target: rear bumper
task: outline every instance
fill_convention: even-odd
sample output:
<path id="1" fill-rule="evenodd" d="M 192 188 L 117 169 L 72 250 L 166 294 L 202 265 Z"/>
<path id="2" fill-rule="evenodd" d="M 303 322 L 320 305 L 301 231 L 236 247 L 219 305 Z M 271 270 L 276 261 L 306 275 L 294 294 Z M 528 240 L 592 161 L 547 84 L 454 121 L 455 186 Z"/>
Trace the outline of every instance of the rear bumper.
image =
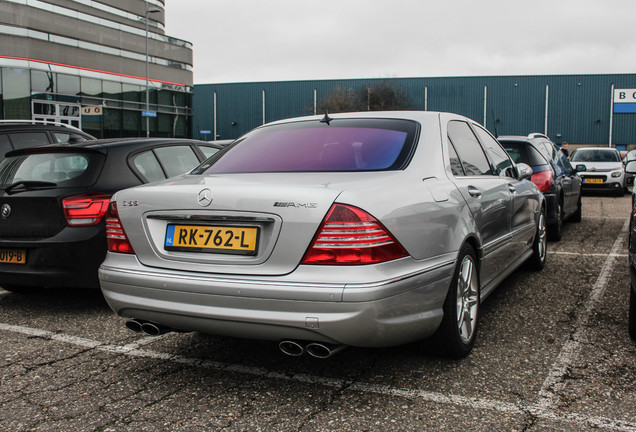
<path id="1" fill-rule="evenodd" d="M 103 227 L 76 227 L 65 229 L 57 235 L 48 239 L 23 240 L 19 239 L 0 239 L 0 248 L 7 249 L 21 249 L 26 251 L 26 264 L 14 264 L 0 263 L 0 286 L 5 285 L 41 287 L 99 288 L 99 282 L 97 276 L 97 270 L 106 255 L 106 241 Z"/>
<path id="2" fill-rule="evenodd" d="M 453 259 L 407 274 L 397 275 L 375 283 L 355 284 L 320 283 L 291 281 L 286 277 L 239 278 L 151 269 L 140 265 L 135 256 L 109 253 L 99 272 L 100 282 L 105 299 L 114 311 L 121 316 L 151 321 L 174 329 L 234 337 L 270 340 L 295 339 L 365 347 L 392 346 L 423 339 L 435 332 L 442 320 L 442 309 L 455 265 Z M 318 279 L 321 271 L 333 271 L 328 267 L 312 266 L 311 272 Z"/>

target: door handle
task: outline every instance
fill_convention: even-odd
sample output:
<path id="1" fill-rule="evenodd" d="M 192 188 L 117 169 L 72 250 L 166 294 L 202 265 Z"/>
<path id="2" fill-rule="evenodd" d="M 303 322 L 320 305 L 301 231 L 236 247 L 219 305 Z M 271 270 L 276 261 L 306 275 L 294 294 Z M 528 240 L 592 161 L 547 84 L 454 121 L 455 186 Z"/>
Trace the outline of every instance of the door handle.
<path id="1" fill-rule="evenodd" d="M 481 197 L 482 194 L 480 190 L 477 188 L 473 186 L 468 186 L 467 190 L 471 197 L 477 198 Z"/>
<path id="2" fill-rule="evenodd" d="M 512 194 L 516 193 L 516 187 L 514 185 L 510 184 L 508 184 L 508 189 Z"/>

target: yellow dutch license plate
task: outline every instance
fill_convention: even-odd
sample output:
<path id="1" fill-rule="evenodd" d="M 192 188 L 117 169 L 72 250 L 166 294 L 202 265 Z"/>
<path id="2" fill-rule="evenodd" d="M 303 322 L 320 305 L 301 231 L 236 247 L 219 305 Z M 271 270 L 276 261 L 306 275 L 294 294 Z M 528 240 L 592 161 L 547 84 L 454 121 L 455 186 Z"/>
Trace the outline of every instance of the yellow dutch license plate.
<path id="1" fill-rule="evenodd" d="M 197 225 L 182 225 L 170 224 L 167 228 L 164 246 L 166 250 L 172 250 L 200 252 L 226 253 L 252 255 L 256 254 L 259 233 L 259 229 L 255 227 L 221 226 Z"/>
<path id="2" fill-rule="evenodd" d="M 26 264 L 26 250 L 22 249 L 0 249 L 0 263 Z"/>
<path id="3" fill-rule="evenodd" d="M 586 178 L 585 181 L 585 183 L 603 183 L 603 179 L 596 179 Z"/>

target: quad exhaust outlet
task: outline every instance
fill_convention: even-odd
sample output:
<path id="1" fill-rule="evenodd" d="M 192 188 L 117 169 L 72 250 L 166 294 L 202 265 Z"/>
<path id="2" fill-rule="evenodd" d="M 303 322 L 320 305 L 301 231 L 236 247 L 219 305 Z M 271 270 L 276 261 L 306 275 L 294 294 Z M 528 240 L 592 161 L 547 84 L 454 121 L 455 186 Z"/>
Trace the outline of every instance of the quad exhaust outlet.
<path id="1" fill-rule="evenodd" d="M 301 342 L 290 340 L 284 340 L 279 343 L 279 349 L 284 353 L 290 356 L 298 357 L 306 353 L 316 358 L 325 359 L 341 351 L 347 347 L 346 345 L 337 345 L 319 342 L 310 342 L 305 345 Z"/>

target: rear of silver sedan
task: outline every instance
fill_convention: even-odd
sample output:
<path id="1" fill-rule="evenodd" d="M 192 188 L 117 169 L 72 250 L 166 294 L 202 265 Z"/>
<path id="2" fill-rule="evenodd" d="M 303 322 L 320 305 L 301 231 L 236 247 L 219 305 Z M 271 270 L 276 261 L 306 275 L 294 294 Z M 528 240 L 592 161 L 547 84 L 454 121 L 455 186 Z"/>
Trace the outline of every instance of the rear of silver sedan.
<path id="1" fill-rule="evenodd" d="M 280 121 L 254 130 L 185 176 L 118 192 L 111 203 L 107 218 L 108 254 L 98 273 L 105 299 L 117 314 L 130 318 L 129 329 L 154 334 L 171 329 L 237 337 L 280 341 L 282 350 L 295 356 L 314 345 L 376 347 L 392 346 L 450 333 L 455 347 L 448 354 L 458 357 L 469 353 L 474 342 L 478 318 L 480 265 L 513 248 L 515 241 L 507 221 L 483 248 L 472 208 L 449 176 L 450 164 L 438 113 L 361 113 Z M 486 281 L 499 280 L 516 268 L 530 252 L 537 212 L 538 190 L 531 206 L 526 204 L 531 233 L 522 250 Z M 328 356 L 331 347 L 312 355 Z"/>

